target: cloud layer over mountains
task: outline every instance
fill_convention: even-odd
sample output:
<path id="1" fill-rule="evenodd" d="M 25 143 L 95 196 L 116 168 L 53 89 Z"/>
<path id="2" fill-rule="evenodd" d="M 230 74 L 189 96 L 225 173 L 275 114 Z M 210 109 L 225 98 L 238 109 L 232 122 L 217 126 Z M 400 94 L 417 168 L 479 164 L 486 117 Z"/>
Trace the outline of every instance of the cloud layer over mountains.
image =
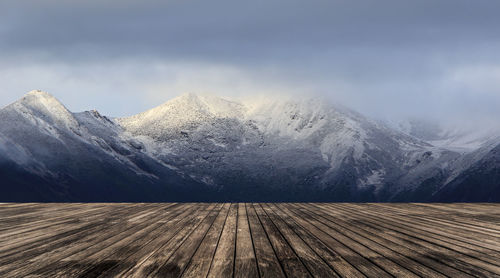
<path id="1" fill-rule="evenodd" d="M 104 113 L 122 117 L 142 111 L 183 92 L 209 92 L 230 96 L 285 93 L 323 95 L 372 116 L 394 118 L 422 116 L 454 123 L 469 120 L 482 128 L 491 127 L 500 115 L 500 32 L 500 3 L 496 1 L 340 1 L 211 1 L 76 1 L 1 1 L 0 9 L 0 107 L 15 101 L 21 92 L 37 88 L 50 91 L 74 111 L 81 111 L 95 106 Z"/>

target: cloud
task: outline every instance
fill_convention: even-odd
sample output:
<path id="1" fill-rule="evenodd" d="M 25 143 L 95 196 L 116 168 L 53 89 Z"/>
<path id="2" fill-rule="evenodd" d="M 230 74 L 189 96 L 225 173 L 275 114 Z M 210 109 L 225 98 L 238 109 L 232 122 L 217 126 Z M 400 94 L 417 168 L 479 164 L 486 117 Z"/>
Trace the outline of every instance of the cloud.
<path id="1" fill-rule="evenodd" d="M 241 68 L 223 64 L 219 65 L 211 63 L 166 63 L 158 61 L 124 60 L 104 64 L 93 63 L 77 67 L 63 63 L 49 63 L 12 65 L 6 68 L 0 69 L 0 97 L 5 105 L 16 100 L 24 93 L 33 89 L 39 89 L 50 92 L 62 102 L 72 111 L 80 111 L 95 109 L 113 116 L 123 116 L 135 114 L 158 105 L 182 93 L 190 92 L 212 94 L 229 97 L 242 97 L 253 94 L 261 95 L 282 93 L 293 94 L 301 94 L 307 89 L 299 86 L 293 88 L 289 82 L 281 79 L 272 68 L 262 68 L 257 72 L 245 70 Z"/>
<path id="2" fill-rule="evenodd" d="M 497 70 L 500 66 L 500 18 L 497 14 L 500 5 L 499 1 L 407 1 L 403 0 L 377 1 L 275 1 L 176 1 L 34 1 L 19 0 L 0 2 L 0 106 L 13 101 L 26 91 L 36 88 L 48 90 L 68 104 L 71 109 L 80 110 L 96 107 L 104 113 L 116 116 L 138 112 L 185 91 L 204 92 L 238 96 L 259 93 L 289 92 L 297 94 L 322 94 L 372 116 L 399 118 L 413 116 L 422 116 L 452 120 L 462 118 L 498 118 L 500 98 Z"/>

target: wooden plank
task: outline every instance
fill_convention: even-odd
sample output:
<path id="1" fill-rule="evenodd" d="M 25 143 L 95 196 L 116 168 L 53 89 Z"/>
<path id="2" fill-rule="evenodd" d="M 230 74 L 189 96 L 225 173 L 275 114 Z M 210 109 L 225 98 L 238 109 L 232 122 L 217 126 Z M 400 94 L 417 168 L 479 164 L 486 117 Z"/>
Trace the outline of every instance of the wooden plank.
<path id="1" fill-rule="evenodd" d="M 439 212 L 443 214 L 452 214 L 449 212 L 458 212 L 468 214 L 473 214 L 478 213 L 482 214 L 484 213 L 499 212 L 500 208 L 497 204 L 487 203 L 413 203 L 413 205 L 432 210 Z"/>
<path id="2" fill-rule="evenodd" d="M 84 230 L 78 233 L 68 236 L 62 238 L 24 251 L 9 257 L 11 263 L 2 262 L 1 273 L 6 270 L 10 269 L 14 269 L 20 274 L 17 276 L 22 276 L 36 269 L 49 266 L 53 263 L 61 260 L 73 254 L 79 250 L 85 249 L 89 246 L 99 244 L 102 249 L 104 246 L 102 240 L 104 236 L 110 237 L 116 235 L 116 229 L 113 233 L 109 228 L 120 224 L 123 222 L 114 223 L 108 219 L 122 219 L 129 215 L 139 214 L 147 208 L 141 207 L 136 207 L 127 211 L 112 210 L 114 211 L 99 222 L 93 228 Z"/>
<path id="3" fill-rule="evenodd" d="M 226 204 L 213 223 L 197 248 L 196 252 L 194 254 L 191 258 L 184 272 L 181 272 L 183 277 L 206 277 L 209 271 L 217 248 L 221 237 L 222 232 L 230 210 L 228 204 Z"/>
<path id="4" fill-rule="evenodd" d="M 109 233 L 113 236 L 109 237 L 104 233 L 97 239 L 99 244 L 90 245 L 86 248 L 82 250 L 64 258 L 59 261 L 59 265 L 44 268 L 39 272 L 47 276 L 69 277 L 82 276 L 90 276 L 96 273 L 104 272 L 116 266 L 120 263 L 115 260 L 108 260 L 107 258 L 116 252 L 119 254 L 131 250 L 126 246 L 134 241 L 152 232 L 158 226 L 150 223 L 155 223 L 163 217 L 163 211 L 166 209 L 161 206 L 155 205 L 153 209 L 156 213 L 150 215 L 149 210 L 141 213 L 148 216 L 143 217 L 144 222 L 139 223 L 130 221 L 139 215 L 133 215 L 119 221 L 123 225 L 115 226 L 111 226 Z M 182 205 L 177 209 L 182 211 Z M 176 210 L 168 212 L 174 214 Z"/>
<path id="5" fill-rule="evenodd" d="M 279 208 L 281 206 L 274 204 L 267 204 L 268 207 L 271 208 L 274 213 L 292 230 L 330 266 L 334 270 L 342 277 L 367 277 L 343 258 L 335 251 L 326 245 L 310 231 L 315 228 L 309 223 L 304 221 L 300 224 Z"/>
<path id="6" fill-rule="evenodd" d="M 208 221 L 213 220 L 218 213 L 221 207 L 221 204 L 212 204 L 207 207 L 196 214 L 194 219 L 191 220 L 183 225 L 181 225 L 179 230 L 172 239 L 135 264 L 131 269 L 116 276 L 137 277 L 144 277 L 153 276 L 172 255 L 190 236 L 195 229 L 199 229 L 202 223 Z"/>
<path id="7" fill-rule="evenodd" d="M 488 243 L 475 242 L 475 244 L 470 243 L 470 240 L 462 237 L 446 233 L 446 230 L 442 231 L 436 227 L 438 225 L 428 226 L 421 224 L 416 224 L 401 217 L 386 216 L 381 212 L 377 212 L 371 209 L 365 215 L 370 215 L 378 219 L 382 219 L 400 227 L 403 229 L 407 230 L 417 237 L 421 237 L 436 244 L 456 251 L 466 255 L 471 255 L 484 261 L 497 266 L 500 266 L 500 252 L 490 249 L 490 244 Z M 484 254 L 488 254 L 488 256 L 484 256 Z M 463 231 L 464 234 L 468 232 Z"/>
<path id="8" fill-rule="evenodd" d="M 45 236 L 60 227 L 68 226 L 68 224 L 86 222 L 89 220 L 84 218 L 89 216 L 93 218 L 109 214 L 109 208 L 105 207 L 87 210 L 85 206 L 81 206 L 79 210 L 64 214 L 60 217 L 55 219 L 43 219 L 40 221 L 34 221 L 32 225 L 28 225 L 28 227 L 22 226 L 16 227 L 12 229 L 2 231 L 0 238 L 0 245 L 5 246 L 11 246 L 8 248 L 11 252 L 14 249 L 16 244 L 20 246 L 35 242 L 39 242 Z M 123 210 L 127 208 L 119 208 L 116 210 Z M 2 251 L 0 248 L 0 255 Z M 61 214 L 58 211 L 57 214 Z"/>
<path id="9" fill-rule="evenodd" d="M 361 243 L 372 250 L 388 258 L 405 268 L 422 277 L 447 277 L 442 274 L 428 267 L 424 264 L 419 263 L 418 260 L 411 259 L 412 255 L 410 250 L 397 249 L 404 254 L 395 251 L 366 233 L 362 233 L 360 230 L 355 228 L 355 225 L 344 225 L 347 223 L 328 214 L 326 210 L 318 209 L 318 207 L 311 204 L 305 205 L 301 204 L 297 206 L 305 208 L 305 210 L 318 217 L 317 219 L 323 219 L 323 223 L 330 227 L 360 243 Z"/>
<path id="10" fill-rule="evenodd" d="M 260 205 L 272 222 L 280 232 L 287 242 L 293 249 L 295 253 L 300 259 L 307 268 L 310 274 L 315 277 L 339 277 L 335 271 L 317 254 L 280 218 L 266 205 Z"/>
<path id="11" fill-rule="evenodd" d="M 13 218 L 21 218 L 27 215 L 34 213 L 38 213 L 42 214 L 44 210 L 50 210 L 54 209 L 59 210 L 63 208 L 64 204 L 54 204 L 32 203 L 27 203 L 25 204 L 19 204 L 15 206 L 11 206 L 5 207 L 3 204 L 0 210 L 0 214 L 1 218 L 0 223 L 4 223 L 6 219 L 7 220 Z"/>
<path id="12" fill-rule="evenodd" d="M 238 210 L 238 204 L 232 204 L 223 229 L 215 254 L 213 258 L 211 267 L 207 277 L 211 277 L 215 278 L 222 277 L 233 277 L 235 258 L 235 252 Z"/>
<path id="13" fill-rule="evenodd" d="M 39 220 L 45 221 L 55 217 L 56 219 L 62 215 L 66 215 L 80 211 L 84 211 L 103 208 L 107 208 L 107 204 L 89 203 L 84 204 L 66 203 L 49 203 L 47 204 L 34 204 L 30 207 L 23 208 L 21 213 L 18 209 L 10 211 L 0 208 L 0 224 L 6 223 L 18 225 L 21 224 L 32 224 L 34 220 L 38 221 Z M 12 227 L 10 224 L 8 228 Z"/>
<path id="14" fill-rule="evenodd" d="M 426 241 L 426 237 L 419 236 L 418 234 L 410 235 L 407 234 L 408 230 L 400 229 L 394 224 L 386 224 L 378 218 L 369 218 L 369 213 L 365 213 L 361 216 L 365 218 L 364 223 L 358 223 L 358 225 L 366 225 L 379 231 L 379 233 L 383 233 L 387 236 L 392 236 L 403 243 L 402 244 L 409 246 L 416 252 L 425 255 L 429 255 L 436 258 L 436 260 L 477 277 L 488 277 L 492 276 L 491 272 L 486 271 L 473 263 L 467 262 L 462 261 L 463 255 L 459 253 L 454 255 L 453 250 L 445 249 L 438 244 Z M 345 212 L 349 213 L 353 211 L 346 210 Z M 482 257 L 488 257 L 485 253 Z"/>
<path id="15" fill-rule="evenodd" d="M 103 203 L 87 204 L 0 204 L 0 277 L 182 277 L 346 277 L 500 277 L 500 204 L 429 204 L 409 203 L 387 204 L 374 203 L 358 204 L 354 203 L 238 204 L 193 203 L 187 204 L 160 203 L 110 204 Z"/>
<path id="16" fill-rule="evenodd" d="M 491 232 L 496 234 L 500 234 L 500 206 L 491 206 L 488 204 L 461 204 L 460 209 L 453 209 L 453 204 L 436 204 L 412 203 L 399 207 L 402 209 L 407 211 L 409 210 L 414 211 L 413 208 L 426 212 L 419 214 L 415 214 L 415 216 L 424 216 L 428 218 L 433 218 L 442 221 L 446 221 L 449 223 L 457 225 L 466 224 L 471 226 L 475 229 L 479 229 L 486 232 Z M 442 218 L 444 214 L 446 217 Z"/>
<path id="17" fill-rule="evenodd" d="M 236 244 L 236 248 L 234 268 L 234 277 L 239 278 L 249 277 L 250 278 L 255 277 L 259 277 L 259 271 L 258 271 L 251 233 L 250 234 L 249 220 L 247 216 L 246 208 L 246 204 L 241 204 L 241 202 L 238 206 L 238 220 L 237 225 Z"/>
<path id="18" fill-rule="evenodd" d="M 263 226 L 265 231 L 282 266 L 286 275 L 288 276 L 305 277 L 311 277 L 310 273 L 282 235 L 266 214 L 258 204 L 253 204 L 252 206 L 256 212 L 258 218 Z"/>
<path id="19" fill-rule="evenodd" d="M 362 220 L 351 217 L 345 213 L 335 214 L 335 223 L 343 226 L 375 241 L 384 246 L 400 253 L 408 258 L 418 261 L 422 264 L 439 272 L 448 276 L 455 277 L 473 277 L 438 261 L 441 259 L 428 253 L 423 252 L 422 248 L 411 248 L 412 246 L 388 234 L 382 229 L 377 229 L 366 225 Z M 331 213 L 331 209 L 324 208 L 320 205 L 316 205 L 322 209 Z"/>
<path id="20" fill-rule="evenodd" d="M 201 225 L 190 234 L 188 240 L 184 241 L 182 244 L 163 265 L 149 275 L 151 276 L 170 277 L 179 277 L 182 273 L 195 253 L 213 224 L 220 214 L 224 215 L 227 210 L 228 205 L 225 203 L 221 209 L 211 211 L 208 216 L 201 224 Z"/>
<path id="21" fill-rule="evenodd" d="M 195 217 L 195 216 L 202 207 L 203 206 L 190 204 L 187 209 L 180 209 L 175 212 L 170 214 L 166 213 L 164 215 L 160 220 L 156 221 L 153 225 L 157 224 L 156 228 L 142 236 L 139 236 L 134 239 L 129 239 L 113 246 L 114 251 L 106 257 L 106 261 L 114 261 L 118 262 L 114 267 L 102 272 L 94 272 L 101 277 L 115 277 L 120 275 L 120 273 L 127 271 L 135 265 L 140 259 L 149 254 L 170 240 L 179 229 L 186 223 Z M 88 276 L 93 276 L 88 273 L 85 274 Z"/>
<path id="22" fill-rule="evenodd" d="M 250 230 L 254 246 L 258 268 L 261 277 L 285 277 L 285 275 L 279 261 L 264 230 L 255 212 L 250 205 L 246 205 L 247 215 L 249 220 Z"/>
<path id="23" fill-rule="evenodd" d="M 318 223 L 316 220 L 305 217 L 296 210 L 292 211 L 287 204 L 280 204 L 280 208 L 287 214 L 304 227 L 305 225 L 310 232 L 318 238 L 330 248 L 336 252 L 358 270 L 368 277 L 393 277 L 388 273 L 372 261 L 371 258 L 367 258 L 351 249 L 347 244 L 340 241 L 323 229 L 321 229 L 321 223 Z"/>
<path id="24" fill-rule="evenodd" d="M 465 240 L 467 242 L 481 247 L 485 247 L 495 251 L 500 252 L 500 234 L 484 231 L 475 227 L 462 225 L 458 223 L 450 224 L 444 219 L 440 219 L 436 220 L 428 217 L 428 215 L 422 216 L 404 215 L 405 220 L 412 220 L 411 223 L 417 224 L 422 227 L 429 227 L 439 234 L 444 234 L 449 237 L 461 240 Z M 382 204 L 372 204 L 375 206 L 382 206 L 387 210 L 387 206 Z M 403 215 L 393 216 L 393 218 L 402 219 Z M 447 214 L 449 216 L 453 215 Z"/>
<path id="25" fill-rule="evenodd" d="M 358 213 L 359 209 L 345 209 L 346 205 L 336 205 L 339 209 L 344 208 L 344 211 L 348 213 L 353 213 L 362 217 L 368 224 L 374 228 L 383 228 L 383 232 L 403 240 L 404 244 L 410 245 L 414 245 L 415 248 L 424 249 L 429 254 L 439 254 L 440 260 L 451 266 L 474 276 L 485 277 L 491 276 L 499 272 L 496 268 L 489 271 L 482 268 L 485 264 L 484 262 L 477 259 L 457 252 L 439 245 L 439 242 L 432 242 L 426 237 L 416 232 L 411 231 L 411 229 L 401 229 L 397 223 L 393 222 L 392 223 L 380 217 L 372 217 L 369 211 L 363 211 L 363 213 Z M 492 265 L 486 264 L 487 268 L 488 268 Z M 332 203 L 330 206 L 334 206 Z"/>
<path id="26" fill-rule="evenodd" d="M 310 219 L 316 223 L 316 226 L 342 242 L 344 244 L 348 246 L 354 251 L 369 259 L 387 272 L 397 277 L 418 277 L 417 275 L 404 267 L 391 257 L 386 257 L 384 253 L 375 251 L 372 243 L 364 238 L 358 237 L 354 239 L 338 231 L 334 226 L 330 226 L 324 221 L 310 213 L 305 209 L 303 210 L 295 210 L 303 217 Z M 293 208 L 293 204 L 289 206 Z"/>
<path id="27" fill-rule="evenodd" d="M 111 223 L 109 220 L 119 216 L 121 211 L 116 211 L 106 218 L 102 218 L 98 221 L 92 221 L 82 228 L 73 229 L 70 233 L 66 233 L 58 234 L 46 240 L 42 240 L 33 245 L 26 247 L 22 250 L 13 250 L 18 252 L 15 252 L 11 255 L 0 258 L 0 274 L 7 268 L 12 267 L 12 263 L 19 263 L 20 258 L 24 262 L 34 257 L 39 256 L 58 248 L 66 247 L 73 242 L 77 241 L 83 237 L 83 235 L 97 231 L 101 227 Z M 137 213 L 141 213 L 149 209 L 156 209 L 150 207 L 140 208 L 139 206 Z M 116 230 L 115 232 L 108 234 L 112 236 L 116 235 Z M 101 244 L 99 247 L 101 248 L 106 245 Z M 109 233 L 102 233 L 102 235 L 106 235 Z"/>

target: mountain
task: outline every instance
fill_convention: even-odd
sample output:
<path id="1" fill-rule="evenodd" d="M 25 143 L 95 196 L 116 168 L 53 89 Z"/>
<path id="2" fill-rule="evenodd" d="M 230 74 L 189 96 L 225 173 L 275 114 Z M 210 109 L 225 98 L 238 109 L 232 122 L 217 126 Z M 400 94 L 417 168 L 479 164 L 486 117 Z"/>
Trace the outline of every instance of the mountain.
<path id="1" fill-rule="evenodd" d="M 437 147 L 450 150 L 461 154 L 457 158 L 449 161 L 444 169 L 446 170 L 445 175 L 438 174 L 430 180 L 430 184 L 435 184 L 437 179 L 441 180 L 439 190 L 434 193 L 431 200 L 436 201 L 500 201 L 500 184 L 496 175 L 499 168 L 496 153 L 499 147 L 500 137 L 500 130 L 493 126 L 487 129 L 471 129 L 471 127 L 457 125 L 445 128 L 434 122 L 412 119 L 413 120 L 401 121 L 396 125 L 398 130 L 404 133 L 409 134 L 417 138 L 424 139 L 431 144 Z"/>
<path id="2" fill-rule="evenodd" d="M 108 118 L 101 115 L 95 110 L 81 113 L 71 113 L 62 104 L 49 94 L 38 91 L 32 91 L 18 101 L 0 110 L 0 178 L 3 182 L 1 198 L 5 201 L 23 201 L 28 200 L 51 201 L 112 201 L 165 200 L 172 192 L 182 195 L 194 185 L 198 189 L 204 187 L 188 177 L 184 177 L 141 151 L 141 143 L 124 135 L 120 127 Z"/>
<path id="3" fill-rule="evenodd" d="M 240 101 L 193 94 L 184 94 L 157 107 L 134 116 L 114 119 L 103 116 L 96 111 L 72 113 L 51 95 L 33 90 L 20 100 L 0 110 L 0 179 L 5 181 L 1 188 L 3 200 L 90 201 L 438 201 L 469 200 L 467 190 L 474 174 L 489 171 L 479 175 L 493 180 L 484 186 L 483 192 L 496 192 L 495 167 L 486 169 L 478 165 L 489 165 L 494 156 L 489 154 L 494 149 L 479 149 L 465 153 L 447 147 L 371 120 L 356 112 L 321 99 L 265 98 Z M 491 200 L 485 195 L 475 194 L 470 200 Z"/>
<path id="4" fill-rule="evenodd" d="M 448 202 L 452 201 L 471 202 L 500 202 L 500 143 L 482 155 L 477 161 L 473 161 L 470 166 L 461 172 L 458 172 L 454 178 L 443 186 L 435 195 L 434 200 Z"/>

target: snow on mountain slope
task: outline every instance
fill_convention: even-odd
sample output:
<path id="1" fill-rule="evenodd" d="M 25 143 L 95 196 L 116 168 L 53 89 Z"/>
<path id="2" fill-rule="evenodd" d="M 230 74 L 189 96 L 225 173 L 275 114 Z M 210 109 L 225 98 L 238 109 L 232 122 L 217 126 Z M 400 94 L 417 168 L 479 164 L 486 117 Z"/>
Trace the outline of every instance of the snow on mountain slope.
<path id="1" fill-rule="evenodd" d="M 126 118 L 118 119 L 119 123 L 133 133 L 147 135 L 154 138 L 167 138 L 175 135 L 169 133 L 178 133 L 184 128 L 192 127 L 217 118 L 238 118 L 243 115 L 242 106 L 236 103 L 213 97 L 206 96 L 204 97 L 191 94 L 185 94 L 159 106 L 134 116 Z"/>
<path id="2" fill-rule="evenodd" d="M 212 97 L 185 94 L 158 107 L 137 115 L 116 120 L 125 130 L 141 141 L 151 137 L 155 143 L 148 143 L 155 157 L 188 173 L 195 179 L 222 188 L 230 187 L 226 180 L 228 176 L 243 169 L 247 169 L 240 177 L 248 183 L 271 184 L 277 181 L 286 181 L 302 188 L 313 187 L 327 188 L 337 183 L 343 174 L 349 177 L 342 182 L 349 185 L 353 191 L 360 190 L 378 191 L 384 184 L 393 182 L 410 173 L 407 168 L 424 168 L 420 164 L 430 165 L 439 159 L 443 152 L 426 143 L 369 120 L 361 115 L 346 108 L 335 106 L 322 99 L 295 99 L 287 98 L 240 102 Z M 431 149 L 435 151 L 429 155 L 425 154 Z M 426 156 L 425 160 L 418 160 L 422 156 Z M 435 164 L 427 167 L 441 167 Z"/>
<path id="3" fill-rule="evenodd" d="M 433 145 L 452 150 L 459 152 L 466 153 L 474 151 L 480 148 L 484 148 L 489 146 L 492 148 L 496 143 L 500 141 L 500 131 L 496 130 L 469 131 L 465 130 L 456 129 L 454 130 L 444 130 L 438 139 L 428 141 Z"/>
<path id="4" fill-rule="evenodd" d="M 56 99 L 48 93 L 39 91 L 31 91 L 20 100 L 0 110 L 0 117 L 3 121 L 0 125 L 0 132 L 4 134 L 5 140 L 15 144 L 33 159 L 36 158 L 47 158 L 51 158 L 59 153 L 63 153 L 71 151 L 78 143 L 84 143 L 98 145 L 99 141 L 89 131 L 85 125 L 80 124 L 74 114 L 70 112 Z M 107 132 L 112 131 L 108 128 Z"/>
<path id="5" fill-rule="evenodd" d="M 426 201 L 444 191 L 448 199 L 453 188 L 465 189 L 457 180 L 468 181 L 462 174 L 471 169 L 483 169 L 479 161 L 497 161 L 488 159 L 498 139 L 493 138 L 472 151 L 457 152 L 451 143 L 435 145 L 367 118 L 360 114 L 322 99 L 281 97 L 239 100 L 230 100 L 208 95 L 185 94 L 147 111 L 130 117 L 111 119 L 94 110 L 77 113 L 70 112 L 50 94 L 33 90 L 17 102 L 0 109 L 0 177 L 14 185 L 9 192 L 22 200 L 22 188 L 33 190 L 32 183 L 40 184 L 39 193 L 46 192 L 44 198 L 62 200 L 154 200 L 309 201 Z M 428 138 L 436 139 L 427 128 L 420 126 L 418 130 Z M 473 177 L 475 173 L 468 173 L 466 177 Z"/>
<path id="6" fill-rule="evenodd" d="M 388 124 L 395 129 L 401 132 L 425 141 L 434 146 L 462 153 L 468 153 L 484 147 L 493 147 L 498 142 L 500 142 L 500 129 L 494 127 L 485 129 L 479 129 L 476 127 L 465 127 L 457 124 L 445 126 L 433 121 L 418 119 L 412 119 L 395 122 L 388 121 Z"/>
<path id="7" fill-rule="evenodd" d="M 36 175 L 43 179 L 38 181 L 45 186 L 57 188 L 48 189 L 54 198 L 59 195 L 84 200 L 106 200 L 106 192 L 120 198 L 131 200 L 136 196 L 146 196 L 151 194 L 151 187 L 157 187 L 163 184 L 163 188 L 154 189 L 164 193 L 170 190 L 167 185 L 181 186 L 197 183 L 189 179 L 184 179 L 182 175 L 167 168 L 159 161 L 142 152 L 141 143 L 123 133 L 122 129 L 111 120 L 95 111 L 90 111 L 74 114 L 70 112 L 58 101 L 48 93 L 33 91 L 18 101 L 0 110 L 0 162 L 2 169 L 12 169 L 8 171 L 1 171 L 2 177 L 6 180 L 17 180 L 27 186 L 23 181 Z M 12 176 L 13 171 L 26 178 Z M 130 186 L 134 184 L 143 184 L 143 188 Z"/>
<path id="8" fill-rule="evenodd" d="M 11 160 L 20 165 L 25 165 L 29 164 L 32 160 L 30 153 L 25 150 L 22 146 L 13 142 L 7 137 L 0 133 L 0 152 L 1 156 L 0 159 L 6 159 Z"/>
<path id="9" fill-rule="evenodd" d="M 500 202 L 500 143 L 492 148 L 479 150 L 481 153 L 480 157 L 476 156 L 473 160 L 469 160 L 467 167 L 463 167 L 460 171 L 455 171 L 433 196 L 433 201 L 460 202 Z"/>
<path id="10" fill-rule="evenodd" d="M 12 104 L 7 106 L 0 111 L 3 122 L 0 127 L 5 135 L 15 135 L 14 130 L 24 127 L 33 126 L 39 131 L 49 136 L 56 138 L 60 136 L 60 130 L 70 130 L 79 133 L 79 125 L 71 113 L 56 99 L 47 93 L 38 90 L 27 93 L 23 98 Z M 18 135 L 22 137 L 23 134 Z"/>
<path id="11" fill-rule="evenodd" d="M 7 109 L 11 108 L 20 111 L 24 115 L 33 119 L 32 117 L 41 116 L 49 124 L 60 125 L 64 125 L 68 128 L 78 128 L 78 124 L 71 113 L 66 109 L 67 108 L 51 95 L 45 92 L 38 90 L 34 90 L 26 94 L 22 99 L 7 107 Z"/>
<path id="12" fill-rule="evenodd" d="M 477 127 L 463 126 L 459 124 L 442 126 L 435 122 L 431 122 L 422 120 L 412 119 L 413 120 L 403 121 L 393 125 L 403 132 L 424 140 L 439 150 L 447 150 L 453 154 L 443 161 L 441 169 L 433 175 L 428 170 L 425 176 L 431 183 L 438 184 L 435 199 L 444 194 L 439 192 L 448 192 L 445 194 L 450 194 L 449 187 L 457 187 L 457 179 L 463 179 L 463 174 L 483 161 L 488 160 L 487 157 L 490 153 L 500 142 L 500 130 L 494 127 L 483 129 L 478 129 Z M 417 178 L 411 177 L 408 182 L 414 182 Z M 475 173 L 470 173 L 471 177 Z"/>

